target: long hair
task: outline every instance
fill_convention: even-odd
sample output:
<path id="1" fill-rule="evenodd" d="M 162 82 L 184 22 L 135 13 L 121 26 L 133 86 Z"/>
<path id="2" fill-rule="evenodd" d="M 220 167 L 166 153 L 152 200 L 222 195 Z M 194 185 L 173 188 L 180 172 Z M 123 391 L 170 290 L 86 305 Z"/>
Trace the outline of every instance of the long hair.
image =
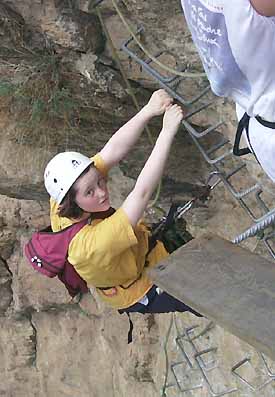
<path id="1" fill-rule="evenodd" d="M 75 200 L 77 191 L 76 187 L 76 183 L 79 178 L 86 174 L 90 170 L 93 165 L 92 163 L 91 165 L 86 168 L 77 179 L 66 194 L 59 206 L 58 212 L 59 216 L 64 217 L 76 219 L 80 218 L 83 214 L 84 210 L 80 208 L 77 204 Z"/>

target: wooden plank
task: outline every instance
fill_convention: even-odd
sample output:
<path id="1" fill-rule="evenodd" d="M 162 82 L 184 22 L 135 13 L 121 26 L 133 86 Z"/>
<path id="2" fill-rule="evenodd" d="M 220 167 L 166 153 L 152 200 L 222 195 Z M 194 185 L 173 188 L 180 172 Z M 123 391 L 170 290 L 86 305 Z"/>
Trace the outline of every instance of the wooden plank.
<path id="1" fill-rule="evenodd" d="M 240 338 L 275 360 L 275 263 L 267 260 L 216 236 L 206 236 L 193 240 L 176 251 L 163 262 L 149 272 L 150 276 L 156 284 L 173 296 L 182 301 L 208 318 L 213 320 L 222 327 Z"/>

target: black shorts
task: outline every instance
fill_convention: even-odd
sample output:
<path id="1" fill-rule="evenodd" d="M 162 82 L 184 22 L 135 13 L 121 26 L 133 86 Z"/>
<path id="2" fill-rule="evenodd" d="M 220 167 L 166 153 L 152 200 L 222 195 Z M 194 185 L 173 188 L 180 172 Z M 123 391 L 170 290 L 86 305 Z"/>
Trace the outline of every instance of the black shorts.
<path id="1" fill-rule="evenodd" d="M 188 311 L 199 317 L 203 316 L 182 302 L 175 298 L 165 292 L 157 293 L 157 286 L 153 284 L 153 287 L 148 291 L 146 295 L 149 301 L 147 305 L 144 305 L 139 302 L 125 309 L 120 309 L 119 312 L 120 314 L 125 313 L 138 312 L 143 314 L 150 313 L 159 313 L 180 312 L 184 312 Z"/>

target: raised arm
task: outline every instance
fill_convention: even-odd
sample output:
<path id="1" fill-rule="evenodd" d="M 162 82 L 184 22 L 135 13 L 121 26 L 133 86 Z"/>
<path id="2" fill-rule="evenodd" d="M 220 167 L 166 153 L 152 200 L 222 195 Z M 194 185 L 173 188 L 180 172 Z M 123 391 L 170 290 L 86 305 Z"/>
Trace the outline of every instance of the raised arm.
<path id="1" fill-rule="evenodd" d="M 250 1 L 252 5 L 258 13 L 264 16 L 275 16 L 275 0 L 250 0 Z"/>
<path id="2" fill-rule="evenodd" d="M 100 152 L 101 156 L 109 169 L 123 159 L 135 144 L 142 133 L 147 123 L 152 117 L 163 114 L 168 106 L 170 106 L 173 100 L 165 91 L 161 89 L 153 93 L 148 103 L 130 120 L 114 134 Z"/>
<path id="3" fill-rule="evenodd" d="M 171 105 L 166 111 L 163 120 L 163 127 L 157 140 L 152 152 L 140 174 L 133 190 L 125 200 L 122 206 L 128 217 L 132 226 L 135 226 L 141 218 L 146 207 L 163 173 L 164 169 L 175 134 L 176 134 L 183 117 L 183 110 L 177 105 Z"/>

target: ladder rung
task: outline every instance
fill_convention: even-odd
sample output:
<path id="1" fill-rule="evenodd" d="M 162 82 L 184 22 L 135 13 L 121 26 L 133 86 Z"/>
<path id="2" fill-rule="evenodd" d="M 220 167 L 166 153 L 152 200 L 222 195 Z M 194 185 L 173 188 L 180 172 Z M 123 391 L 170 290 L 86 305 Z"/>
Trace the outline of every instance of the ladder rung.
<path id="1" fill-rule="evenodd" d="M 188 113 L 187 114 L 184 119 L 184 120 L 188 120 L 190 118 L 194 115 L 205 109 L 214 103 L 212 102 L 214 101 L 209 101 L 211 102 L 207 102 L 207 103 L 202 105 L 194 110 Z M 201 134 L 198 134 L 198 138 L 200 135 Z"/>
<path id="2" fill-rule="evenodd" d="M 226 174 L 226 178 L 227 180 L 231 178 L 234 175 L 245 167 L 247 166 L 244 164 L 242 164 L 240 165 L 230 172 L 231 173 Z"/>
<path id="3" fill-rule="evenodd" d="M 167 77 L 162 75 L 153 68 L 147 63 L 137 56 L 133 51 L 129 49 L 128 45 L 133 41 L 133 38 L 131 37 L 122 44 L 121 49 L 123 51 L 130 57 L 132 58 L 149 73 L 152 77 L 156 79 L 163 88 L 172 96 L 185 106 L 189 106 L 196 102 L 210 90 L 210 84 L 206 87 L 198 94 L 189 100 L 185 99 L 171 88 L 167 84 Z"/>
<path id="4" fill-rule="evenodd" d="M 218 158 L 210 159 L 210 158 L 207 154 L 204 148 L 203 148 L 195 137 L 189 129 L 189 128 L 186 127 L 186 128 L 194 142 L 197 147 L 201 153 L 208 164 L 215 165 L 219 162 L 225 159 L 227 156 L 232 155 L 232 149 L 227 152 L 226 152 L 220 156 L 216 157 Z M 192 127 L 190 125 L 191 129 L 192 131 Z"/>
<path id="5" fill-rule="evenodd" d="M 238 198 L 243 198 L 249 194 L 255 191 L 260 189 L 260 185 L 258 184 L 256 184 L 246 189 L 239 192 L 240 193 L 236 192 L 235 193 L 234 195 Z"/>
<path id="6" fill-rule="evenodd" d="M 205 152 L 209 155 L 213 153 L 224 146 L 228 143 L 229 143 L 229 140 L 224 140 L 220 142 L 213 146 Z"/>
<path id="7" fill-rule="evenodd" d="M 202 136 L 204 136 L 211 132 L 216 130 L 219 127 L 224 124 L 224 121 L 220 122 L 219 122 L 214 125 L 209 127 L 208 129 L 204 130 L 202 134 L 204 135 Z M 228 141 L 229 143 L 229 140 Z"/>

